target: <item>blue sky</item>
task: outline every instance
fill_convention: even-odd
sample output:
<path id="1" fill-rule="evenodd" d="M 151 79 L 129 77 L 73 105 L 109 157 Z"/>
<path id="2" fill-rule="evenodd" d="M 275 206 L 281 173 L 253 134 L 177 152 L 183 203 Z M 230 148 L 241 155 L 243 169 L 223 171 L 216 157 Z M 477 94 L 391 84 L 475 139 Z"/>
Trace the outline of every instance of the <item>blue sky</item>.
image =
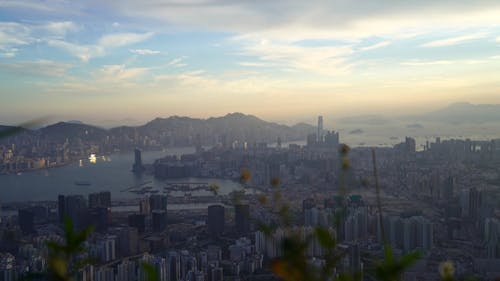
<path id="1" fill-rule="evenodd" d="M 183 115 L 198 117 L 216 116 L 238 111 L 273 120 L 289 123 L 310 119 L 319 114 L 336 117 L 363 114 L 403 114 L 433 110 L 453 102 L 466 101 L 474 103 L 500 103 L 500 1 L 394 1 L 390 0 L 368 1 L 247 1 L 203 0 L 164 1 L 156 0 L 134 1 L 67 1 L 63 0 L 21 1 L 0 0 L 0 123 L 17 123 L 44 115 L 58 120 L 77 119 L 96 124 L 140 123 L 158 116 Z"/>

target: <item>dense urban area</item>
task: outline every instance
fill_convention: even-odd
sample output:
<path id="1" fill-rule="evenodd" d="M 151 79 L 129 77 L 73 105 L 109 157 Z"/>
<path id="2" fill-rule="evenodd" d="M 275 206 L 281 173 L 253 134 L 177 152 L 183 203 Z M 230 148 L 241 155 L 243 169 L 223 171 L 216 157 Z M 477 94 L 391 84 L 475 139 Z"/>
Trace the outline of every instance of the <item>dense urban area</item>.
<path id="1" fill-rule="evenodd" d="M 165 184 L 163 189 L 151 188 L 147 183 L 124 190 L 137 194 L 133 199 L 114 198 L 109 190 L 88 194 L 62 194 L 50 201 L 3 202 L 0 226 L 0 281 L 12 281 L 47 268 L 48 247 L 45 241 L 63 241 L 63 218 L 69 218 L 77 231 L 94 224 L 95 229 L 85 244 L 86 256 L 95 258 L 96 262 L 81 269 L 75 279 L 85 281 L 122 281 L 145 280 L 144 262 L 153 265 L 160 281 L 277 280 L 270 270 L 270 262 L 282 254 L 282 242 L 291 228 L 304 234 L 304 238 L 318 226 L 323 226 L 337 237 L 339 249 L 345 253 L 335 269 L 335 274 L 346 272 L 367 272 L 383 254 L 383 241 L 387 240 L 398 256 L 415 251 L 421 252 L 421 258 L 403 274 L 404 280 L 434 280 L 439 278 L 439 263 L 449 260 L 453 262 L 456 276 L 491 280 L 500 275 L 500 209 L 499 205 L 500 165 L 500 140 L 436 139 L 419 148 L 411 137 L 392 147 L 351 147 L 347 155 L 350 169 L 343 168 L 339 154 L 341 136 L 338 132 L 324 130 L 322 117 L 318 118 L 318 126 L 302 125 L 277 127 L 269 123 L 262 124 L 253 119 L 245 126 L 236 127 L 227 124 L 232 120 L 246 118 L 237 114 L 232 114 L 219 121 L 227 125 L 210 127 L 197 121 L 174 118 L 169 131 L 155 130 L 153 124 L 165 120 L 155 120 L 143 127 L 124 127 L 107 130 L 80 124 L 61 123 L 38 130 L 25 130 L 0 142 L 0 172 L 6 174 L 27 173 L 31 170 L 55 168 L 95 155 L 111 154 L 118 151 L 134 150 L 135 161 L 130 163 L 130 173 L 147 173 L 161 180 L 192 178 L 206 178 L 206 183 Z M 160 158 L 151 163 L 142 163 L 141 152 L 175 145 L 194 146 L 196 152 L 178 157 L 173 155 Z M 210 183 L 210 179 L 225 179 L 240 182 L 248 192 L 234 191 L 228 194 L 217 194 L 218 186 Z M 314 240 L 307 250 L 308 263 L 321 265 L 324 260 L 325 249 Z M 282 225 L 274 204 L 290 205 L 290 225 Z M 169 203 L 205 203 L 205 208 L 169 209 Z M 381 189 L 382 217 L 377 212 L 374 168 Z M 285 144 L 286 141 L 300 140 L 303 135 L 306 144 Z M 210 196 L 196 196 L 196 190 L 212 191 Z M 274 226 L 270 234 L 261 228 L 261 224 Z M 76 185 L 84 186 L 92 183 L 74 181 Z M 339 223 L 333 219 L 342 213 Z M 381 224 L 386 231 L 382 238 Z"/>

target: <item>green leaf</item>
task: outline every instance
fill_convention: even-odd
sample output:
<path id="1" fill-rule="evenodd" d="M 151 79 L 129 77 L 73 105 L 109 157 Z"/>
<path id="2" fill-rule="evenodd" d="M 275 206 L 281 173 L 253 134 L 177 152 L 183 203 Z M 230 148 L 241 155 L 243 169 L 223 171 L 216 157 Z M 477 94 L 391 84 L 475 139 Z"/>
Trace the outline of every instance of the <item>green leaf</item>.
<path id="1" fill-rule="evenodd" d="M 159 279 L 156 270 L 153 265 L 144 262 L 143 264 L 142 262 L 142 267 L 145 273 L 146 277 L 146 281 L 159 281 Z"/>
<path id="2" fill-rule="evenodd" d="M 335 239 L 331 233 L 325 228 L 321 227 L 317 227 L 315 230 L 316 237 L 318 238 L 318 243 L 319 241 L 320 245 L 326 249 L 330 249 L 334 248 L 336 244 Z"/>

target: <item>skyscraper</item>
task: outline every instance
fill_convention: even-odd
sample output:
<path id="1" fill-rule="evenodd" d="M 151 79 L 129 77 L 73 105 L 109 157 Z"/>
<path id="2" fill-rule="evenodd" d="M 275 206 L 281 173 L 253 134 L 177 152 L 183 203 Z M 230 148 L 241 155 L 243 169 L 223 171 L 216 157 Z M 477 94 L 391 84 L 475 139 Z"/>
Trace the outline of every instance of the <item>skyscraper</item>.
<path id="1" fill-rule="evenodd" d="M 151 211 L 158 210 L 167 210 L 167 196 L 165 195 L 157 194 L 153 194 L 155 195 L 151 195 L 149 199 L 149 203 Z"/>
<path id="2" fill-rule="evenodd" d="M 323 116 L 318 116 L 317 134 L 317 142 L 319 143 L 323 141 Z"/>
<path id="3" fill-rule="evenodd" d="M 153 231 L 156 232 L 161 232 L 165 230 L 166 229 L 167 221 L 167 214 L 165 210 L 153 210 L 152 213 L 152 223 Z"/>
<path id="4" fill-rule="evenodd" d="M 244 234 L 249 232 L 250 230 L 250 209 L 248 204 L 239 204 L 235 205 L 235 224 L 236 232 L 240 234 Z"/>
<path id="5" fill-rule="evenodd" d="M 219 205 L 212 205 L 208 207 L 208 221 L 207 219 L 208 230 L 209 234 L 213 237 L 218 237 L 223 233 L 225 224 L 225 210 L 223 206 Z"/>
<path id="6" fill-rule="evenodd" d="M 139 234 L 141 234 L 145 232 L 145 215 L 143 214 L 132 214 L 128 216 L 128 225 L 131 227 L 137 228 Z"/>
<path id="7" fill-rule="evenodd" d="M 85 199 L 82 195 L 71 195 L 65 197 L 65 213 L 72 221 L 76 229 L 80 230 L 86 227 L 88 222 L 88 212 L 87 203 Z"/>
<path id="8" fill-rule="evenodd" d="M 21 231 L 25 234 L 30 234 L 35 232 L 34 223 L 34 218 L 35 216 L 33 210 L 30 208 L 26 208 L 18 211 L 18 218 Z"/>
<path id="9" fill-rule="evenodd" d="M 97 207 L 88 210 L 88 218 L 90 219 L 90 223 L 92 223 L 95 227 L 96 231 L 101 232 L 102 232 L 106 231 L 108 227 L 111 223 L 111 209 L 108 207 Z"/>
<path id="10" fill-rule="evenodd" d="M 136 173 L 140 173 L 140 172 L 144 171 L 144 167 L 142 163 L 141 149 L 140 151 L 137 147 L 134 151 L 135 159 L 133 166 L 133 167 L 132 171 Z"/>
<path id="11" fill-rule="evenodd" d="M 93 193 L 89 194 L 88 198 L 88 202 L 89 208 L 109 207 L 111 207 L 111 195 L 110 191 L 103 191 L 105 192 Z"/>

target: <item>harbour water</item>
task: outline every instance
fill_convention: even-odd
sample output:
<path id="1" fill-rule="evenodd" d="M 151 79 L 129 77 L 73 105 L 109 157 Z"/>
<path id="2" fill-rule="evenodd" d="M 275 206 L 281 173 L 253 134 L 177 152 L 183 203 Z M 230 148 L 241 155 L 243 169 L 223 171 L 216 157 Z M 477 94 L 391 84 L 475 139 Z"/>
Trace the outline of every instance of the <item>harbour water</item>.
<path id="1" fill-rule="evenodd" d="M 122 199 L 143 197 L 144 195 L 135 194 L 130 192 L 121 192 L 125 189 L 148 182 L 147 186 L 151 186 L 157 190 L 162 190 L 167 181 L 157 180 L 151 175 L 137 175 L 131 172 L 134 156 L 133 152 L 113 154 L 109 156 L 96 155 L 96 161 L 90 161 L 86 159 L 61 167 L 27 172 L 17 175 L 0 175 L 0 203 L 28 201 L 56 201 L 59 194 L 79 194 L 86 195 L 90 193 L 102 191 L 110 191 L 113 199 Z M 183 182 L 205 182 L 219 185 L 219 194 L 223 195 L 243 188 L 239 183 L 228 180 L 190 178 L 179 180 Z M 168 155 L 179 155 L 194 152 L 194 148 L 189 147 L 183 148 L 174 148 L 163 151 L 146 151 L 142 153 L 142 159 L 145 164 L 153 163 L 154 160 Z M 201 196 L 210 195 L 210 192 L 201 190 L 192 192 L 192 196 Z M 86 182 L 90 185 L 76 185 L 75 182 Z M 174 192 L 174 196 L 179 195 Z"/>

